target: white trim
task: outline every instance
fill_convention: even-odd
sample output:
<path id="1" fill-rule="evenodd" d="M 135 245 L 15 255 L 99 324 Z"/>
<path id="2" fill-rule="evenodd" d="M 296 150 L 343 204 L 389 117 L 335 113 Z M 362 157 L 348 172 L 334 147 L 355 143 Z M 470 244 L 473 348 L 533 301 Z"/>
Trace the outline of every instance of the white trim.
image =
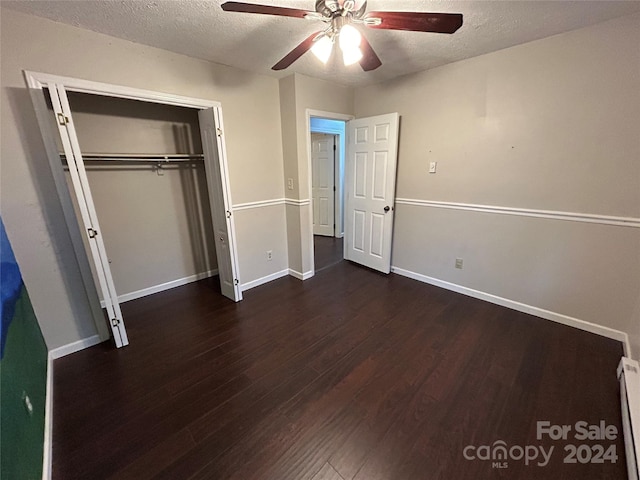
<path id="1" fill-rule="evenodd" d="M 102 340 L 98 334 L 61 346 L 50 351 L 50 354 L 54 360 L 79 351 L 90 347 L 98 344 L 102 342 Z"/>
<path id="2" fill-rule="evenodd" d="M 281 199 L 264 200 L 260 201 L 248 202 L 247 203 L 237 204 L 232 207 L 233 211 L 237 211 L 250 209 L 257 208 L 272 206 L 283 205 L 285 204 L 285 198 L 279 198 Z"/>
<path id="3" fill-rule="evenodd" d="M 617 375 L 620 385 L 620 392 L 623 433 L 628 473 L 629 480 L 636 480 L 640 479 L 639 469 L 640 471 L 640 364 L 636 361 L 623 357 L 620 361 L 617 370 Z"/>
<path id="4" fill-rule="evenodd" d="M 250 289 L 254 288 L 269 282 L 283 277 L 289 275 L 289 269 L 285 269 L 257 279 L 240 285 L 243 292 Z"/>
<path id="5" fill-rule="evenodd" d="M 624 356 L 628 357 L 629 358 L 633 358 L 633 353 L 629 337 L 627 333 L 623 332 L 625 337 L 625 339 L 623 342 L 624 352 Z"/>
<path id="6" fill-rule="evenodd" d="M 181 278 L 136 291 L 124 294 L 118 296 L 118 302 L 122 303 L 157 293 L 210 277 L 218 274 L 218 269 L 214 269 L 209 271 L 200 273 L 186 277 Z M 99 301 L 104 309 L 104 300 Z"/>
<path id="7" fill-rule="evenodd" d="M 616 216 L 612 216 L 593 214 L 547 210 L 542 210 L 474 204 L 434 201 L 404 198 L 396 198 L 395 203 L 401 205 L 408 205 L 470 211 L 531 217 L 598 224 L 640 228 L 640 218 Z"/>
<path id="8" fill-rule="evenodd" d="M 322 111 L 323 110 L 308 109 L 307 107 L 306 112 L 307 119 L 311 117 L 319 117 L 327 119 L 334 120 L 348 121 L 353 119 L 356 117 L 353 115 Z M 307 126 L 309 126 L 309 122 L 307 121 Z"/>
<path id="9" fill-rule="evenodd" d="M 43 455 L 42 480 L 50 480 L 52 475 L 52 441 L 53 419 L 53 371 L 54 365 L 52 352 L 48 352 L 47 359 L 47 372 L 46 383 L 45 406 L 45 419 L 44 432 Z"/>
<path id="10" fill-rule="evenodd" d="M 625 349 L 627 349 L 628 337 L 626 333 L 621 331 L 562 314 L 554 312 L 501 297 L 417 273 L 394 266 L 390 267 L 392 272 L 422 282 L 486 301 L 545 319 L 593 333 L 622 342 Z"/>
<path id="11" fill-rule="evenodd" d="M 67 91 L 71 91 L 144 101 L 191 108 L 204 109 L 221 106 L 220 102 L 153 91 L 118 85 L 104 83 L 69 77 L 25 70 L 24 73 L 29 88 L 41 89 L 51 84 L 62 84 Z"/>
<path id="12" fill-rule="evenodd" d="M 294 277 L 300 280 L 305 280 L 314 276 L 315 272 L 312 270 L 302 273 L 290 268 L 288 271 L 289 275 Z"/>
<path id="13" fill-rule="evenodd" d="M 310 199 L 297 199 L 285 198 L 284 201 L 286 205 L 299 206 L 304 206 L 312 204 Z"/>
<path id="14" fill-rule="evenodd" d="M 261 201 L 249 202 L 235 205 L 232 207 L 234 211 L 238 211 L 256 208 L 260 208 L 264 207 L 281 205 L 302 206 L 311 205 L 311 199 L 301 199 L 283 198 L 278 199 L 266 200 Z"/>

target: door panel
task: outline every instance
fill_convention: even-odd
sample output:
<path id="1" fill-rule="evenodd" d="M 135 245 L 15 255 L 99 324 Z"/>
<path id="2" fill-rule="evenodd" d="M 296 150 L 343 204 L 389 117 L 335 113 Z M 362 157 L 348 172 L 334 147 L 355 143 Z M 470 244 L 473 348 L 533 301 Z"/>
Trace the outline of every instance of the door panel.
<path id="1" fill-rule="evenodd" d="M 92 261 L 104 302 L 115 343 L 118 348 L 128 345 L 128 339 L 124 322 L 108 261 L 108 258 L 102 237 L 97 215 L 84 165 L 66 92 L 63 86 L 51 84 L 48 89 L 56 118 L 56 122 L 67 161 L 74 191 L 84 227 L 82 230 L 87 237 Z"/>
<path id="2" fill-rule="evenodd" d="M 227 178 L 222 141 L 215 123 L 221 126 L 221 120 L 214 108 L 198 111 L 205 163 L 205 167 L 210 200 L 217 258 L 221 291 L 223 295 L 235 301 L 242 299 L 237 268 L 237 261 L 235 249 L 235 231 L 232 217 L 230 196 L 227 183 L 221 180 Z"/>
<path id="3" fill-rule="evenodd" d="M 392 243 L 398 138 L 399 117 L 397 113 L 353 120 L 347 123 L 348 140 L 346 166 L 345 220 L 345 258 L 385 273 L 389 273 L 391 264 L 391 247 Z"/>
<path id="4" fill-rule="evenodd" d="M 312 186 L 313 226 L 313 235 L 334 236 L 334 218 L 335 214 L 334 209 L 335 200 L 334 183 L 335 153 L 336 137 L 332 135 L 313 133 L 311 137 Z"/>

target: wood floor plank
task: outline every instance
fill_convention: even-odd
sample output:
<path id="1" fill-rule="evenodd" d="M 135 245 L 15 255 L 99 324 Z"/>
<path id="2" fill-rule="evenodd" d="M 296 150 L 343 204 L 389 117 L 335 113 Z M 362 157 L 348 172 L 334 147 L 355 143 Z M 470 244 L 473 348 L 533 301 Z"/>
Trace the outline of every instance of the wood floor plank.
<path id="1" fill-rule="evenodd" d="M 466 445 L 490 445 L 497 440 L 523 445 L 536 443 L 536 421 L 547 420 L 560 424 L 604 421 L 622 431 L 615 368 L 622 353 L 621 343 L 391 274 L 386 276 L 343 261 L 302 282 L 288 276 L 244 293 L 245 301 L 236 304 L 222 297 L 212 278 L 123 304 L 131 345 L 120 351 L 104 343 L 55 361 L 53 479 L 117 479 L 378 480 L 509 478 L 527 479 L 626 478 L 621 435 L 613 442 L 620 459 L 615 463 L 575 465 L 562 463 L 564 442 L 541 442 L 558 449 L 547 468 L 527 466 L 522 462 L 510 462 L 507 469 L 492 468 L 491 462 L 465 460 L 461 452 Z"/>
<path id="2" fill-rule="evenodd" d="M 327 462 L 319 472 L 314 476 L 312 480 L 344 480 L 342 476 Z"/>

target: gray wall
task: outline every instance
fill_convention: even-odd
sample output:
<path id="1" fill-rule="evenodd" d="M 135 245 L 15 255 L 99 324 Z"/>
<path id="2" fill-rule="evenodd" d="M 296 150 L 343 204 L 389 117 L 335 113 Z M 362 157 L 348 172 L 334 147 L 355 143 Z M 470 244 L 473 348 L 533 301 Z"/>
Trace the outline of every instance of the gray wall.
<path id="1" fill-rule="evenodd" d="M 433 278 L 630 333 L 636 356 L 640 353 L 640 228 L 531 217 L 517 211 L 510 215 L 453 208 L 436 208 L 431 201 L 622 217 L 638 220 L 640 216 L 640 16 L 635 15 L 489 54 L 356 91 L 355 110 L 358 117 L 397 111 L 401 116 L 397 198 L 418 200 L 418 205 L 397 205 L 392 265 Z M 428 174 L 429 161 L 438 161 L 437 174 Z M 453 268 L 456 256 L 464 258 L 463 270 Z"/>
<path id="2" fill-rule="evenodd" d="M 249 73 L 15 12 L 2 8 L 1 41 L 2 67 L 0 79 L 2 88 L 1 137 L 2 174 L 0 199 L 3 217 L 45 338 L 49 348 L 55 348 L 96 334 L 96 327 L 91 319 L 91 307 L 82 282 L 51 175 L 42 141 L 22 72 L 26 69 L 218 101 L 222 104 L 233 204 L 284 198 L 278 83 L 277 79 Z M 244 283 L 287 268 L 284 205 L 257 213 L 253 210 L 240 212 L 235 217 L 240 259 L 240 280 Z M 268 263 L 263 250 L 274 250 L 274 259 Z M 262 215 L 262 222 L 254 222 L 255 215 Z"/>

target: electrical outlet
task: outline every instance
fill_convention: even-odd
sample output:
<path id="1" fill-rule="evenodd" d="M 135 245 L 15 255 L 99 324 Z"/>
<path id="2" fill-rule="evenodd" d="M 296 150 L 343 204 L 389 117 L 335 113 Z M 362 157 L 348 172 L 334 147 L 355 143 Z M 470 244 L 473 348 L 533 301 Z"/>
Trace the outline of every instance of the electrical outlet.
<path id="1" fill-rule="evenodd" d="M 455 268 L 459 269 L 463 269 L 463 259 L 461 258 L 456 258 L 455 263 Z"/>
<path id="2" fill-rule="evenodd" d="M 270 250 L 269 250 L 266 252 L 266 256 L 268 261 L 272 261 L 273 257 L 273 252 Z"/>
<path id="3" fill-rule="evenodd" d="M 294 183 L 293 178 L 288 178 L 287 181 L 287 186 L 288 190 L 293 190 L 294 186 Z"/>
<path id="4" fill-rule="evenodd" d="M 437 169 L 437 162 L 434 161 L 429 163 L 429 173 L 435 174 Z"/>

